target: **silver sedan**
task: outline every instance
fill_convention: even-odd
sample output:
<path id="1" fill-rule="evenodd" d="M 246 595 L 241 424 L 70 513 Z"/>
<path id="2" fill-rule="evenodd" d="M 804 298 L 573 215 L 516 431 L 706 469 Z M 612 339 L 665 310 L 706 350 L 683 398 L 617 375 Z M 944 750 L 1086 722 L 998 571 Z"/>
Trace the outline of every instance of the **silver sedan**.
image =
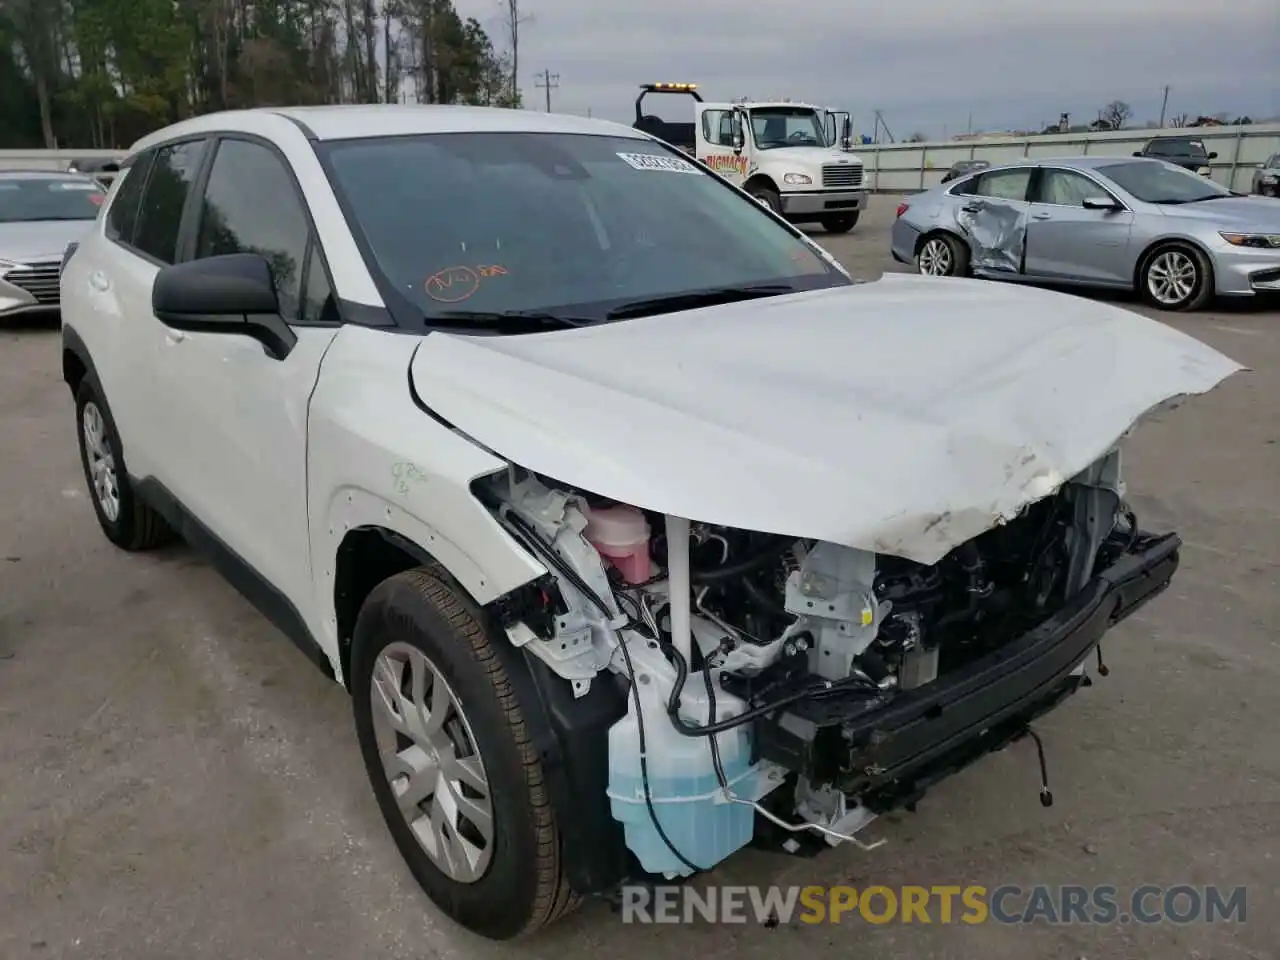
<path id="1" fill-rule="evenodd" d="M 1243 196 L 1180 167 L 1152 158 L 1076 157 L 1026 161 L 994 167 L 905 198 L 898 208 L 891 241 L 894 259 L 915 265 L 921 274 L 986 278 L 1137 290 L 1157 307 L 1170 310 L 1198 309 L 1215 296 L 1245 296 L 1280 291 L 1280 199 Z"/>

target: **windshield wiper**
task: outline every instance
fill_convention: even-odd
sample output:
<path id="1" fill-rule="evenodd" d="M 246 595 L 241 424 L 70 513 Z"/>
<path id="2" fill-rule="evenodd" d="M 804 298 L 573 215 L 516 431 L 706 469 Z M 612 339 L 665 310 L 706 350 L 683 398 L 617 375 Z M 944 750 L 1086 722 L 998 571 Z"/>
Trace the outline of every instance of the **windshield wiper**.
<path id="1" fill-rule="evenodd" d="M 428 321 L 439 319 L 445 320 L 471 322 L 484 325 L 499 325 L 510 324 L 514 321 L 516 325 L 529 325 L 554 328 L 573 328 L 591 325 L 599 321 L 588 318 L 568 316 L 546 311 L 516 310 L 498 311 L 454 310 L 434 313 L 427 317 Z"/>
<path id="2" fill-rule="evenodd" d="M 640 300 L 618 306 L 606 313 L 606 320 L 631 318 L 780 295 L 794 291 L 795 287 L 785 284 L 762 284 L 721 288 Z"/>

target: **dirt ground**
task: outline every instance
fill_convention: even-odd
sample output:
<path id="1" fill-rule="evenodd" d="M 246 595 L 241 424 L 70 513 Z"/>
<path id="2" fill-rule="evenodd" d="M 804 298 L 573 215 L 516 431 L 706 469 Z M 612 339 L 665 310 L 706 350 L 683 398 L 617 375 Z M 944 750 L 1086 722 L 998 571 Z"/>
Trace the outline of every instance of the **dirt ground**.
<path id="1" fill-rule="evenodd" d="M 1112 884 L 1124 891 L 1143 883 L 1248 886 L 1245 924 L 1062 926 L 868 924 L 855 917 L 839 926 L 628 926 L 599 902 L 520 945 L 495 945 L 468 935 L 441 918 L 415 886 L 379 819 L 356 749 L 347 695 L 330 684 L 227 585 L 185 548 L 133 557 L 111 548 L 97 530 L 77 460 L 72 401 L 59 379 L 57 330 L 0 329 L 0 883 L 0 957 L 220 960 L 417 958 L 716 958 L 770 960 L 784 950 L 816 960 L 843 958 L 1153 958 L 1271 958 L 1280 947 L 1280 739 L 1276 734 L 1280 649 L 1280 311 L 1226 306 L 1171 321 L 1252 369 L 1145 427 L 1131 443 L 1126 464 L 1133 502 L 1146 525 L 1180 530 L 1187 545 L 1172 589 L 1112 634 L 1105 650 L 1111 673 L 1041 723 L 1056 804 L 1041 808 L 1034 751 L 1026 741 L 987 759 L 931 792 L 917 812 L 874 823 L 867 832 L 890 842 L 872 853 L 839 848 L 811 862 L 746 851 L 715 871 L 719 883 L 800 884 Z M 830 249 L 862 278 L 891 269 L 886 236 L 896 199 L 879 196 L 854 235 L 830 238 Z"/>

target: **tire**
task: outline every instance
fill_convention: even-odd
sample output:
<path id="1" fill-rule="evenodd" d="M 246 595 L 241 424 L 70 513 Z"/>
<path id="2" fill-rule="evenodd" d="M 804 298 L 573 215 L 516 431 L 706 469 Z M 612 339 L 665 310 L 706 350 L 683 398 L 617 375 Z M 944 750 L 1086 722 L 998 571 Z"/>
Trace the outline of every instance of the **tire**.
<path id="1" fill-rule="evenodd" d="M 117 429 L 107 404 L 97 388 L 86 378 L 77 389 L 76 402 L 78 445 L 87 488 L 100 526 L 107 539 L 122 549 L 132 552 L 153 549 L 174 539 L 173 531 L 160 515 L 137 497 L 129 478 Z"/>
<path id="2" fill-rule="evenodd" d="M 766 206 L 776 214 L 782 215 L 782 207 L 779 193 L 770 187 L 761 185 L 754 185 L 747 192 L 759 202 Z"/>
<path id="3" fill-rule="evenodd" d="M 859 213 L 852 213 L 825 217 L 820 222 L 828 234 L 842 234 L 850 232 L 856 225 L 859 219 Z"/>
<path id="4" fill-rule="evenodd" d="M 573 909 L 579 901 L 564 877 L 559 831 L 533 737 L 488 632 L 483 614 L 440 568 L 424 567 L 398 574 L 376 587 L 362 606 L 354 629 L 350 684 L 358 741 L 373 791 L 392 838 L 421 888 L 446 915 L 473 932 L 490 939 L 505 940 L 527 935 Z M 441 829 L 452 847 L 452 857 L 430 854 L 401 809 L 398 794 L 413 794 L 418 803 L 410 809 L 418 830 L 434 834 L 430 820 L 450 804 L 468 803 L 476 820 L 448 818 L 453 829 Z M 444 729 L 428 734 L 433 710 L 409 714 L 392 712 L 381 691 L 397 689 L 401 698 L 417 689 L 430 708 L 444 706 Z M 415 783 L 413 762 L 429 768 L 439 757 L 455 774 L 466 773 L 469 783 L 456 776 L 449 789 L 435 789 L 442 781 L 429 774 Z M 383 747 L 394 751 L 393 773 L 383 766 Z M 487 842 L 480 828 L 486 807 L 491 825 Z M 412 761 L 403 751 L 429 743 Z M 465 842 L 477 856 L 459 856 Z"/>
<path id="5" fill-rule="evenodd" d="M 1159 309 L 1170 311 L 1192 311 L 1202 308 L 1213 296 L 1214 280 L 1211 266 L 1206 256 L 1197 247 L 1181 243 L 1168 243 L 1155 246 L 1144 259 L 1139 274 L 1138 288 L 1145 300 Z"/>
<path id="6" fill-rule="evenodd" d="M 963 277 L 969 274 L 970 252 L 968 246 L 958 238 L 946 233 L 935 233 L 927 235 L 920 241 L 916 253 L 915 261 L 917 272 L 927 276 L 944 276 Z"/>

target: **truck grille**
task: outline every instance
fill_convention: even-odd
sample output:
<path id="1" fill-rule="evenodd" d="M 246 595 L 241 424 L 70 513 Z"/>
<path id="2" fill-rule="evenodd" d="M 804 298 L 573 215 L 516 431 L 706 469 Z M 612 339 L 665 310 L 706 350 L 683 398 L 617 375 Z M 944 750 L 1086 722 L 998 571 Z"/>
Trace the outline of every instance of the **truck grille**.
<path id="1" fill-rule="evenodd" d="M 863 166 L 859 163 L 851 163 L 823 165 L 822 170 L 822 185 L 826 188 L 848 188 L 861 186 L 863 179 Z"/>
<path id="2" fill-rule="evenodd" d="M 28 292 L 42 305 L 58 305 L 60 301 L 59 290 L 59 261 L 48 261 L 15 268 L 10 270 L 2 276 L 5 281 Z"/>

